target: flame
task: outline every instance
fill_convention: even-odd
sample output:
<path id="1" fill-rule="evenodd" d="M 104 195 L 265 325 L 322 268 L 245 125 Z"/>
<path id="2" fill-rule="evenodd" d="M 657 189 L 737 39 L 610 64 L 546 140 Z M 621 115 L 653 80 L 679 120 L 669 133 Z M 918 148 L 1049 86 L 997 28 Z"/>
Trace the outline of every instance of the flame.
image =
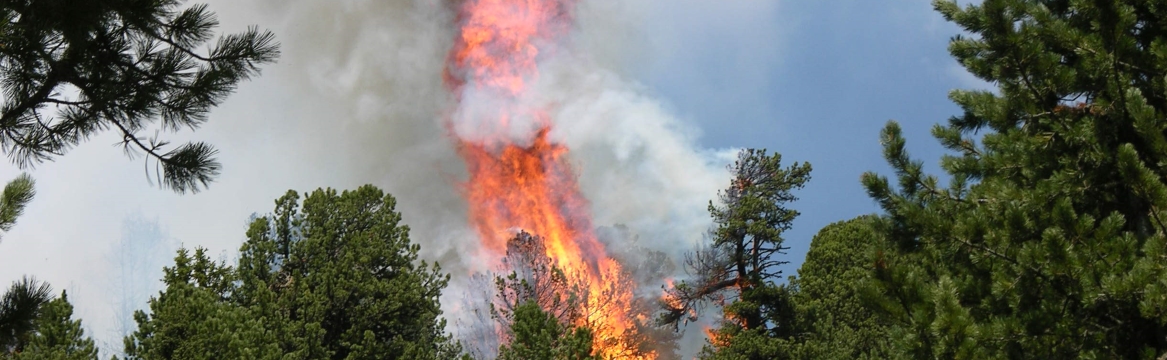
<path id="1" fill-rule="evenodd" d="M 460 30 L 449 53 L 444 80 L 460 104 L 465 93 L 470 92 L 496 100 L 490 113 L 473 113 L 473 118 L 456 120 L 471 123 L 470 129 L 477 132 L 474 139 L 461 137 L 454 131 L 459 153 L 468 166 L 469 178 L 463 188 L 468 203 L 471 223 L 476 229 L 483 247 L 494 254 L 504 253 L 507 241 L 518 228 L 544 238 L 547 254 L 559 267 L 579 276 L 588 287 L 580 326 L 588 326 L 595 334 L 594 351 L 605 358 L 631 358 L 636 352 L 628 335 L 632 329 L 627 313 L 632 306 L 632 291 L 618 285 L 629 282 L 619 263 L 608 256 L 604 244 L 596 239 L 585 198 L 580 194 L 574 172 L 567 160 L 568 148 L 549 139 L 551 122 L 541 109 L 528 106 L 519 101 L 530 89 L 529 84 L 538 78 L 538 61 L 560 41 L 571 25 L 574 0 L 466 0 L 460 4 L 458 19 Z M 517 137 L 506 130 L 515 119 L 531 119 L 537 125 L 531 133 Z"/>
<path id="2" fill-rule="evenodd" d="M 707 340 L 709 344 L 715 347 L 724 347 L 728 346 L 728 342 L 726 338 L 719 333 L 717 329 L 708 324 L 702 324 L 702 330 L 705 335 Z"/>
<path id="3" fill-rule="evenodd" d="M 664 288 L 667 291 L 663 291 L 659 299 L 667 309 L 682 309 L 684 308 L 682 300 L 668 290 L 675 289 L 675 282 L 672 276 L 664 279 L 665 283 Z"/>

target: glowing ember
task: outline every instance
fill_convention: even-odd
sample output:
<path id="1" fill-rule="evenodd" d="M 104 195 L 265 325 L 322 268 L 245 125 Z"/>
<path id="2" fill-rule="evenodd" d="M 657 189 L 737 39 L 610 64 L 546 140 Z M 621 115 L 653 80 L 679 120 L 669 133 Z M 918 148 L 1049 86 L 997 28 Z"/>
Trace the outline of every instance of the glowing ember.
<path id="1" fill-rule="evenodd" d="M 538 76 L 538 61 L 549 45 L 558 42 L 570 26 L 574 0 L 466 0 L 460 5 L 458 21 L 460 32 L 450 53 L 444 80 L 461 103 L 466 92 L 492 99 L 493 108 L 487 112 L 471 112 L 470 118 L 458 118 L 460 128 L 475 132 L 472 140 L 456 132 L 459 153 L 466 161 L 470 175 L 464 189 L 471 219 L 485 248 L 497 254 L 503 253 L 508 239 L 519 229 L 541 236 L 546 244 L 546 255 L 569 273 L 577 274 L 588 289 L 580 325 L 590 327 L 595 333 L 595 351 L 606 358 L 629 358 L 636 353 L 628 338 L 632 325 L 627 319 L 632 300 L 632 290 L 614 284 L 629 282 L 616 261 L 612 260 L 594 234 L 586 201 L 579 192 L 574 173 L 564 158 L 569 149 L 548 139 L 551 124 L 541 110 L 528 108 L 518 100 L 529 90 L 528 84 Z M 533 119 L 535 131 L 518 137 L 507 130 L 516 119 Z"/>

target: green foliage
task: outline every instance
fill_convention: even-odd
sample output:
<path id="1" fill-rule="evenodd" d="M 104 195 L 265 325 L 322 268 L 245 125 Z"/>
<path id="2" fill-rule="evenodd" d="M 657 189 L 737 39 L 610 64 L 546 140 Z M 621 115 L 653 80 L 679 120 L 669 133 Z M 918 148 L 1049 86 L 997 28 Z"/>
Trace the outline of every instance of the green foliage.
<path id="1" fill-rule="evenodd" d="M 768 328 L 782 332 L 785 327 L 768 325 L 767 321 L 787 315 L 780 314 L 786 305 L 772 303 L 764 294 L 776 291 L 774 282 L 782 273 L 777 267 L 788 262 L 779 259 L 784 252 L 782 233 L 790 228 L 792 222 L 800 213 L 785 207 L 787 203 L 798 200 L 790 191 L 803 187 L 810 177 L 811 166 L 807 163 L 796 163 L 787 168 L 782 167 L 780 154 L 767 155 L 766 150 L 746 149 L 729 169 L 734 176 L 729 187 L 720 193 L 720 205 L 709 204 L 709 210 L 715 221 L 712 244 L 700 248 L 688 258 L 686 264 L 697 279 L 684 281 L 668 291 L 664 305 L 667 312 L 661 319 L 664 323 L 676 324 L 688 316 L 692 321 L 704 303 L 711 301 L 720 305 L 734 304 L 726 307 L 727 317 L 739 326 L 751 329 Z"/>
<path id="2" fill-rule="evenodd" d="M 176 260 L 176 267 L 166 269 L 167 290 L 151 302 L 152 315 L 138 314 L 139 331 L 126 341 L 128 355 L 133 359 L 298 358 L 323 359 L 404 358 L 417 359 L 447 359 L 459 356 L 462 349 L 445 334 L 438 299 L 449 278 L 436 267 L 417 260 L 418 245 L 410 243 L 407 227 L 400 224 L 401 216 L 395 209 L 395 198 L 371 186 L 364 186 L 354 191 L 317 190 L 308 195 L 300 205 L 298 193 L 291 192 L 277 200 L 275 214 L 253 220 L 236 269 L 212 262 L 199 249 L 192 260 L 183 251 Z"/>
<path id="3" fill-rule="evenodd" d="M 47 284 L 27 276 L 18 281 L 13 283 L 0 300 L 0 354 L 21 351 L 31 337 L 36 329 L 36 321 L 41 316 L 43 306 L 52 300 L 52 288 Z"/>
<path id="4" fill-rule="evenodd" d="M 592 353 L 593 340 L 590 330 L 585 327 L 572 328 L 565 325 L 552 314 L 542 310 L 538 303 L 532 302 L 527 302 L 515 307 L 513 315 L 513 321 L 510 331 L 513 335 L 511 342 L 500 348 L 498 359 L 503 360 L 519 360 L 536 359 L 559 360 L 599 360 Z"/>
<path id="5" fill-rule="evenodd" d="M 719 328 L 707 332 L 711 337 L 699 355 L 701 359 L 763 360 L 792 358 L 795 354 L 793 341 L 801 332 L 796 316 L 793 297 L 795 289 L 789 286 L 771 285 L 760 287 L 742 293 L 740 298 L 724 307 L 725 318 Z M 762 313 L 766 316 L 762 319 L 764 326 L 751 328 L 743 326 L 737 314 Z"/>
<path id="6" fill-rule="evenodd" d="M 737 162 L 730 168 L 734 176 L 730 186 L 720 193 L 721 205 L 710 203 L 709 210 L 716 225 L 713 235 L 713 246 L 731 248 L 731 261 L 742 279 L 749 284 L 760 284 L 781 274 L 775 267 L 788 262 L 773 258 L 784 252 L 782 233 L 789 229 L 799 212 L 786 208 L 786 204 L 798 200 L 790 191 L 802 188 L 810 178 L 811 167 L 809 163 L 796 163 L 787 168 L 782 168 L 780 154 L 767 155 L 765 150 L 746 149 L 740 153 Z"/>
<path id="7" fill-rule="evenodd" d="M 870 173 L 862 177 L 866 189 L 888 214 L 876 225 L 891 243 L 876 265 L 870 294 L 880 294 L 873 303 L 891 324 L 892 355 L 907 358 L 1150 358 L 1167 353 L 1167 262 L 1162 261 L 1167 243 L 1163 219 L 1167 208 L 1167 143 L 1164 132 L 1167 126 L 1167 8 L 1157 2 L 1136 0 L 1104 2 L 1074 1 L 990 0 L 962 7 L 951 1 L 935 1 L 937 11 L 976 36 L 954 38 L 949 50 L 972 73 L 999 86 L 999 92 L 955 91 L 950 96 L 965 112 L 932 132 L 954 155 L 945 156 L 940 164 L 951 180 L 946 188 L 907 155 L 898 125 L 890 122 L 880 137 L 899 184 L 894 189 L 886 178 Z M 979 141 L 968 136 L 984 132 Z"/>
<path id="8" fill-rule="evenodd" d="M 98 359 L 98 353 L 91 338 L 85 336 L 79 320 L 72 320 L 73 306 L 68 302 L 66 293 L 62 292 L 61 296 L 45 304 L 42 309 L 40 315 L 34 324 L 35 330 L 24 349 L 11 358 L 15 360 L 94 360 Z"/>
<path id="9" fill-rule="evenodd" d="M 663 304 L 667 312 L 661 318 L 662 322 L 674 324 L 697 319 L 699 308 L 710 302 L 723 307 L 724 315 L 721 326 L 712 342 L 713 348 L 706 349 L 706 356 L 730 359 L 766 359 L 785 356 L 771 341 L 784 341 L 795 334 L 795 314 L 791 297 L 793 289 L 776 283 L 782 273 L 777 267 L 788 262 L 780 258 L 786 249 L 782 235 L 800 213 L 785 206 L 798 199 L 791 192 L 802 187 L 810 178 L 811 164 L 799 163 L 783 168 L 780 154 L 767 155 L 766 150 L 747 149 L 742 151 L 730 170 L 734 176 L 729 187 L 720 193 L 720 205 L 710 203 L 709 210 L 715 222 L 712 244 L 700 248 L 687 259 L 688 271 L 697 277 L 682 282 L 667 291 Z"/>
<path id="10" fill-rule="evenodd" d="M 823 227 L 813 239 L 805 261 L 799 270 L 797 278 L 791 278 L 789 286 L 768 288 L 764 291 L 753 292 L 753 301 L 741 301 L 730 304 L 727 308 L 731 310 L 751 304 L 764 304 L 779 309 L 768 321 L 786 328 L 782 335 L 757 329 L 750 330 L 732 326 L 714 330 L 711 346 L 704 349 L 700 356 L 704 359 L 883 359 L 887 357 L 887 327 L 866 305 L 862 291 L 874 267 L 874 259 L 885 243 L 872 226 L 876 218 L 867 216 L 836 223 Z"/>
<path id="11" fill-rule="evenodd" d="M 798 277 L 790 282 L 797 291 L 793 295 L 798 330 L 794 340 L 788 343 L 794 357 L 806 359 L 885 359 L 887 355 L 887 327 L 865 304 L 863 290 L 875 265 L 875 260 L 885 242 L 872 226 L 875 218 L 867 216 L 842 222 L 838 222 L 824 227 L 813 239 L 805 261 L 799 270 Z"/>
<path id="12" fill-rule="evenodd" d="M 9 231 L 15 224 L 17 219 L 23 212 L 26 205 L 32 200 L 35 195 L 35 181 L 27 174 L 22 174 L 5 185 L 2 195 L 0 193 L 0 230 Z"/>
<path id="13" fill-rule="evenodd" d="M 238 83 L 258 74 L 260 65 L 274 61 L 280 52 L 272 34 L 251 28 L 242 33 L 223 36 L 210 45 L 218 21 L 205 4 L 182 8 L 183 0 L 146 1 L 87 0 L 83 1 L 45 0 L 0 2 L 0 84 L 4 89 L 0 117 L 0 144 L 7 156 L 24 168 L 60 155 L 99 132 L 113 128 L 122 136 L 126 153 L 142 152 L 155 161 L 158 183 L 177 192 L 198 191 L 218 174 L 221 166 L 215 159 L 216 150 L 206 143 L 194 142 L 168 149 L 168 141 L 142 135 L 157 123 L 162 131 L 173 132 L 184 128 L 195 129 L 207 121 L 207 113 L 233 92 Z"/>
<path id="14" fill-rule="evenodd" d="M 699 359 L 712 360 L 763 360 L 792 358 L 791 349 L 792 345 L 788 338 L 779 338 L 771 336 L 764 331 L 757 329 L 745 329 L 738 327 L 724 327 L 715 331 L 710 341 L 712 346 L 705 346 L 699 354 Z"/>
<path id="15" fill-rule="evenodd" d="M 273 216 L 261 218 L 253 222 L 242 250 L 239 273 L 245 286 L 237 297 L 244 303 L 262 308 L 266 317 L 284 320 L 295 338 L 285 345 L 287 351 L 302 352 L 310 357 L 351 358 L 387 357 L 446 358 L 460 351 L 444 333 L 445 321 L 441 317 L 439 297 L 449 278 L 440 272 L 440 267 L 418 262 L 419 245 L 410 242 L 407 226 L 401 225 L 401 215 L 395 209 L 396 199 L 371 186 L 362 186 L 356 190 L 339 193 L 331 189 L 313 191 L 304 199 L 302 207 L 297 206 L 298 195 L 292 192 L 279 199 Z M 264 307 L 266 298 L 276 307 Z"/>
<path id="16" fill-rule="evenodd" d="M 178 251 L 174 266 L 163 269 L 166 289 L 149 302 L 150 312 L 137 311 L 134 316 L 140 328 L 125 340 L 126 359 L 278 359 L 282 355 L 268 320 L 262 318 L 253 310 L 228 301 L 235 288 L 233 269 L 210 259 L 200 247 L 192 255 L 184 249 Z"/>

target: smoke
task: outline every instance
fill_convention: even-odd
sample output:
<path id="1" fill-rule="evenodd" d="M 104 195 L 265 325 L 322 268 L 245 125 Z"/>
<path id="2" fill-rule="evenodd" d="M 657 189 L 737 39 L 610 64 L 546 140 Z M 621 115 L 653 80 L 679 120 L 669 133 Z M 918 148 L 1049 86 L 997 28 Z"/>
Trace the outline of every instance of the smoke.
<path id="1" fill-rule="evenodd" d="M 140 213 L 132 213 L 123 220 L 121 231 L 121 238 L 106 255 L 108 261 L 116 267 L 116 271 L 109 273 L 109 288 L 115 293 L 109 304 L 113 309 L 114 323 L 111 329 L 95 329 L 94 337 L 104 357 L 110 354 L 124 355 L 121 347 L 122 339 L 137 330 L 137 324 L 133 317 L 135 311 L 148 309 L 148 299 L 165 287 L 161 280 L 161 269 L 172 264 L 178 245 L 160 225 L 155 219 L 149 219 Z"/>
<path id="2" fill-rule="evenodd" d="M 281 83 L 280 89 L 295 103 L 281 104 L 291 114 L 280 122 L 279 136 L 291 137 L 298 144 L 288 156 L 307 169 L 330 169 L 333 186 L 351 187 L 364 183 L 374 183 L 394 195 L 416 242 L 420 242 L 427 258 L 439 261 L 448 272 L 467 273 L 461 254 L 460 242 L 474 237 L 466 225 L 465 207 L 454 186 L 463 173 L 462 165 L 437 118 L 448 107 L 450 99 L 441 82 L 446 54 L 453 38 L 452 13 L 441 0 L 402 1 L 303 1 L 290 4 L 284 1 L 263 1 L 248 13 L 262 13 L 272 17 L 265 23 L 282 25 L 275 29 L 286 51 L 276 74 L 271 76 Z"/>

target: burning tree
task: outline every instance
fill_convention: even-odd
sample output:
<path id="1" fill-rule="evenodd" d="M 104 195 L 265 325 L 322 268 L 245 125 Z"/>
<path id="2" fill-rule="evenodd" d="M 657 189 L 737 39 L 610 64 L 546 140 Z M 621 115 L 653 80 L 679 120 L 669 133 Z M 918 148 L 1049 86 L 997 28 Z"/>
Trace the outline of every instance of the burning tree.
<path id="1" fill-rule="evenodd" d="M 650 249 L 640 243 L 640 238 L 627 227 L 619 224 L 611 227 L 600 227 L 597 231 L 597 236 L 611 251 L 610 256 L 618 262 L 634 281 L 633 296 L 628 313 L 636 315 L 630 318 L 632 338 L 630 342 L 637 345 L 637 349 L 640 353 L 651 354 L 662 360 L 681 359 L 678 349 L 678 342 L 683 334 L 666 324 L 662 324 L 657 320 L 661 312 L 659 305 L 662 285 L 669 283 L 676 272 L 676 265 L 672 258 L 663 252 Z"/>
<path id="2" fill-rule="evenodd" d="M 511 270 L 508 275 L 494 277 L 496 301 L 491 304 L 491 314 L 505 330 L 504 341 L 509 341 L 513 336 L 513 324 L 516 308 L 532 302 L 554 319 L 563 324 L 576 324 L 585 317 L 581 305 L 588 294 L 586 285 L 581 282 L 579 273 L 569 274 L 559 267 L 551 258 L 547 256 L 543 239 L 525 232 L 521 232 L 507 242 L 507 255 L 503 260 L 500 270 Z"/>
<path id="3" fill-rule="evenodd" d="M 547 255 L 545 238 L 521 231 L 507 242 L 507 252 L 495 272 L 479 273 L 472 277 L 470 300 L 469 323 L 462 323 L 471 329 L 462 337 L 473 356 L 480 359 L 490 359 L 504 355 L 527 354 L 532 348 L 555 347 L 560 343 L 531 344 L 534 338 L 520 334 L 532 326 L 539 326 L 547 331 L 563 334 L 574 339 L 563 343 L 565 353 L 580 355 L 578 351 L 567 351 L 578 347 L 585 331 L 588 345 L 600 357 L 615 359 L 636 359 L 675 358 L 675 333 L 654 324 L 654 296 L 629 297 L 638 289 L 637 274 L 624 270 L 612 281 L 597 289 L 587 281 L 585 273 L 563 268 L 554 258 Z M 655 261 L 668 260 L 662 253 L 639 251 L 648 254 L 645 258 Z M 630 319 L 627 325 L 608 322 L 609 317 Z M 657 264 L 639 264 L 630 268 L 663 268 Z M 543 317 L 554 321 L 555 326 L 547 325 Z"/>
<path id="4" fill-rule="evenodd" d="M 788 289 L 773 282 L 782 274 L 778 266 L 787 263 L 779 258 L 784 252 L 782 233 L 789 229 L 798 212 L 784 206 L 797 199 L 790 191 L 803 187 L 810 177 L 811 167 L 808 163 L 796 163 L 786 168 L 782 167 L 780 154 L 767 155 L 766 150 L 746 149 L 729 169 L 734 175 L 730 187 L 720 193 L 720 206 L 710 203 L 709 210 L 715 222 L 712 243 L 700 247 L 686 257 L 687 271 L 695 277 L 669 288 L 661 302 L 666 311 L 661 322 L 675 325 L 696 320 L 703 306 L 709 302 L 724 307 L 725 321 L 714 342 L 720 343 L 743 331 L 752 331 L 774 337 L 784 337 L 792 320 Z"/>

